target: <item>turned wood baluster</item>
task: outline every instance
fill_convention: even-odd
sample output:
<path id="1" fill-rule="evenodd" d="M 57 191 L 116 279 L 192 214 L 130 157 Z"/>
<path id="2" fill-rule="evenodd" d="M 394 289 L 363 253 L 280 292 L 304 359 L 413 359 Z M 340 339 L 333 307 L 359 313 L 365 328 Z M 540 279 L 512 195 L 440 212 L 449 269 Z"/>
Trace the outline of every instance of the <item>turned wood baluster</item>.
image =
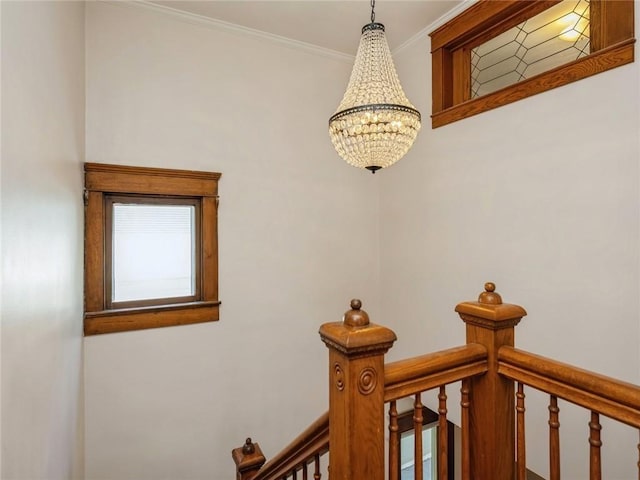
<path id="1" fill-rule="evenodd" d="M 414 422 L 414 466 L 415 480 L 423 480 L 423 445 L 422 438 L 423 416 L 423 406 L 421 402 L 421 394 L 419 393 L 415 395 L 414 408 L 414 414 L 413 418 Z"/>
<path id="2" fill-rule="evenodd" d="M 469 447 L 469 408 L 470 404 L 469 397 L 469 381 L 463 379 L 461 389 L 461 467 L 461 476 L 462 480 L 470 480 L 470 470 Z"/>
<path id="3" fill-rule="evenodd" d="M 306 462 L 306 460 L 303 464 L 302 474 L 303 476 L 303 480 L 308 480 L 308 466 Z"/>
<path id="4" fill-rule="evenodd" d="M 439 403 L 438 414 L 439 412 L 438 427 L 438 442 L 437 446 L 438 458 L 438 480 L 448 480 L 448 473 L 447 469 L 448 465 L 448 457 L 449 453 L 447 448 L 448 444 L 447 412 L 447 406 L 446 402 L 447 398 L 445 386 L 441 386 L 438 394 Z"/>
<path id="5" fill-rule="evenodd" d="M 515 460 L 515 420 L 514 399 L 515 391 L 514 382 L 498 373 L 498 352 L 502 346 L 514 346 L 515 327 L 527 312 L 521 307 L 516 305 L 504 304 L 493 283 L 485 283 L 485 291 L 479 295 L 477 302 L 465 302 L 456 306 L 456 310 L 466 325 L 466 338 L 468 344 L 479 344 L 487 347 L 487 373 L 476 376 L 469 380 L 471 402 L 469 407 L 470 423 L 469 421 L 470 474 L 474 479 L 491 480 L 512 480 L 516 477 Z"/>
<path id="6" fill-rule="evenodd" d="M 591 411 L 591 421 L 589 422 L 590 432 L 589 440 L 590 448 L 590 480 L 601 480 L 601 446 L 602 444 L 600 436 L 601 426 L 599 420 L 599 413 Z"/>
<path id="7" fill-rule="evenodd" d="M 398 480 L 399 476 L 399 454 L 398 447 L 400 443 L 400 438 L 398 423 L 398 415 L 396 401 L 390 401 L 389 416 L 390 417 L 389 424 L 390 437 L 389 444 L 389 480 Z"/>
<path id="8" fill-rule="evenodd" d="M 294 468 L 292 474 L 292 480 L 297 480 L 297 472 L 296 468 Z"/>
<path id="9" fill-rule="evenodd" d="M 330 480 L 385 480 L 385 441 L 384 437 L 385 421 L 384 392 L 384 356 L 396 339 L 394 332 L 387 328 L 370 323 L 368 314 L 361 309 L 361 301 L 354 299 L 351 303 L 351 309 L 345 313 L 342 322 L 327 323 L 321 326 L 320 335 L 329 350 L 329 442 Z"/>
<path id="10" fill-rule="evenodd" d="M 320 455 L 316 453 L 314 460 L 314 467 L 315 465 L 314 472 L 314 480 L 321 480 L 320 465 Z"/>
<path id="11" fill-rule="evenodd" d="M 517 386 L 516 401 L 517 423 L 516 429 L 517 431 L 517 438 L 516 442 L 517 450 L 517 480 L 526 480 L 526 456 L 525 433 L 525 397 L 523 383 L 518 383 Z"/>
<path id="12" fill-rule="evenodd" d="M 550 447 L 550 480 L 560 480 L 560 448 L 559 429 L 560 425 L 559 418 L 559 410 L 557 397 L 553 395 L 550 396 L 549 417 L 548 425 L 549 423 Z"/>

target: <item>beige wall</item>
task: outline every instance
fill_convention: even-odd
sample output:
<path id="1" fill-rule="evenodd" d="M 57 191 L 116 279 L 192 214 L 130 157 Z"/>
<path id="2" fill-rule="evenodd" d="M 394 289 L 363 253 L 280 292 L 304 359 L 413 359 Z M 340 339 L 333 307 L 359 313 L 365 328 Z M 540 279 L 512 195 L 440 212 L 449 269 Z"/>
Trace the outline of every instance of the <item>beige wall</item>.
<path id="1" fill-rule="evenodd" d="M 462 343 L 465 331 L 452 309 L 457 302 L 475 298 L 485 280 L 494 280 L 506 300 L 523 305 L 530 312 L 517 331 L 518 346 L 640 384 L 640 195 L 638 161 L 640 154 L 640 77 L 637 63 L 435 130 L 429 129 L 430 73 L 427 36 L 396 54 L 396 62 L 405 90 L 426 119 L 414 150 L 394 167 L 373 177 L 345 165 L 335 154 L 326 135 L 326 121 L 343 94 L 351 62 L 143 8 L 92 1 L 86 7 L 86 138 L 84 112 L 84 4 L 2 2 L 2 478 L 173 479 L 230 478 L 233 467 L 229 451 L 251 434 L 269 457 L 326 408 L 326 350 L 316 334 L 321 322 L 338 320 L 351 297 L 361 296 L 374 321 L 393 327 L 400 339 L 389 356 L 400 358 Z M 91 337 L 85 340 L 86 470 L 82 475 L 81 309 L 82 293 L 82 163 L 86 139 L 86 161 L 221 171 L 220 238 L 221 322 Z M 562 404 L 564 479 L 585 478 L 587 417 Z M 636 460 L 637 432 L 604 426 L 606 479 L 630 479 Z M 531 467 L 546 474 L 546 399 L 529 394 Z"/>
<path id="2" fill-rule="evenodd" d="M 91 479 L 224 479 L 234 474 L 230 451 L 251 435 L 271 457 L 327 408 L 327 350 L 316 333 L 323 322 L 339 320 L 352 297 L 361 297 L 368 311 L 378 311 L 377 177 L 348 166 L 335 153 L 328 138 L 327 121 L 340 100 L 351 69 L 351 62 L 196 22 L 142 8 L 102 3 L 87 4 L 87 161 L 217 171 L 223 172 L 220 184 L 220 322 L 86 338 L 86 476 Z"/>
<path id="3" fill-rule="evenodd" d="M 2 381 L 2 479 L 59 479 L 82 478 L 82 404 L 81 379 L 82 357 L 82 182 L 81 165 L 84 155 L 84 4 L 77 2 L 2 2 L 2 181 L 1 185 L 2 243 Z"/>
<path id="4" fill-rule="evenodd" d="M 459 301 L 475 300 L 485 281 L 494 281 L 506 301 L 523 305 L 530 312 L 517 329 L 516 342 L 522 348 L 640 384 L 639 242 L 640 76 L 637 62 L 438 129 L 430 130 L 431 87 L 428 36 L 394 56 L 407 94 L 427 118 L 414 149 L 400 162 L 381 176 L 381 288 L 384 293 L 383 316 L 400 338 L 391 353 L 391 357 L 413 355 L 462 343 L 465 328 L 452 309 Z M 561 405 L 563 452 L 566 463 L 562 478 L 585 479 L 588 416 Z M 637 453 L 637 432 L 604 428 L 606 479 L 624 480 L 633 477 Z M 546 476 L 546 400 L 530 395 L 530 461 L 535 470 Z"/>

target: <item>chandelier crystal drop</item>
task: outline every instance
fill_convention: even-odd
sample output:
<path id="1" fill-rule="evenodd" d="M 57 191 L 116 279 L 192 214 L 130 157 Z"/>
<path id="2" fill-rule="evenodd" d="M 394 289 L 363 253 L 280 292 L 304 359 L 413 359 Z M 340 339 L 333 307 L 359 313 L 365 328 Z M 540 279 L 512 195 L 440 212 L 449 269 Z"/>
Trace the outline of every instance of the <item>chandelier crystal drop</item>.
<path id="1" fill-rule="evenodd" d="M 421 126 L 421 116 L 404 94 L 397 75 L 385 35 L 384 25 L 375 22 L 375 0 L 371 1 L 372 10 L 371 22 L 362 28 L 362 34 L 351 76 L 344 96 L 336 112 L 329 120 L 329 132 L 333 145 L 340 156 L 351 165 L 373 171 L 387 167 L 393 164 L 405 155 L 412 145 Z"/>

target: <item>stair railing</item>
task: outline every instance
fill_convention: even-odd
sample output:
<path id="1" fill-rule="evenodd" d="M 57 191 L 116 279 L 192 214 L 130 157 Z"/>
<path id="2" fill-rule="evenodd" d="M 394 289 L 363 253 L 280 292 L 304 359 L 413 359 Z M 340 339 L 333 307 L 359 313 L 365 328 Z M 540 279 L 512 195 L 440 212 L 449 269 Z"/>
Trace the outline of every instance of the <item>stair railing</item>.
<path id="1" fill-rule="evenodd" d="M 321 457 L 329 451 L 329 420 L 328 411 L 313 423 L 283 450 L 267 463 L 258 444 L 252 442 L 248 437 L 244 446 L 233 450 L 232 455 L 236 464 L 237 480 L 262 480 L 290 478 L 297 478 L 299 472 L 303 480 L 312 479 L 321 480 Z"/>
<path id="2" fill-rule="evenodd" d="M 560 429 L 558 399 L 562 399 L 588 410 L 590 414 L 584 419 L 588 420 L 589 434 L 585 447 L 589 449 L 589 480 L 600 480 L 602 476 L 601 445 L 602 447 L 600 414 L 640 430 L 640 387 L 547 358 L 510 347 L 502 347 L 498 353 L 498 371 L 503 376 L 517 382 L 516 406 L 517 416 L 516 438 L 518 465 L 517 480 L 525 480 L 526 451 L 525 438 L 525 385 L 549 394 L 549 447 L 550 463 L 549 480 L 560 480 Z M 638 463 L 638 477 L 640 480 L 640 459 Z M 640 454 L 640 442 L 638 448 Z"/>
<path id="3" fill-rule="evenodd" d="M 455 308 L 466 325 L 466 345 L 384 365 L 384 356 L 397 338 L 391 330 L 371 323 L 360 302 L 354 299 L 342 322 L 324 324 L 319 331 L 329 350 L 330 409 L 267 465 L 258 445 L 250 441 L 233 451 L 238 480 L 275 480 L 321 478 L 320 455 L 329 452 L 331 480 L 384 480 L 386 462 L 389 480 L 397 480 L 399 476 L 399 443 L 397 401 L 403 398 L 412 398 L 414 407 L 415 451 L 415 478 L 422 478 L 422 402 L 424 393 L 434 389 L 437 393 L 439 430 L 437 438 L 438 480 L 452 478 L 452 472 L 447 472 L 448 457 L 454 453 L 447 450 L 447 385 L 460 381 L 461 457 L 461 479 L 466 480 L 526 480 L 526 452 L 524 440 L 524 384 L 550 394 L 550 480 L 560 480 L 559 429 L 557 399 L 561 398 L 591 411 L 589 424 L 590 480 L 601 480 L 600 429 L 599 414 L 603 415 L 640 429 L 640 387 L 525 352 L 514 348 L 514 328 L 527 313 L 522 307 L 503 303 L 493 284 L 487 283 L 477 302 L 463 302 Z M 389 403 L 389 458 L 385 461 L 385 403 Z M 637 474 L 640 480 L 640 460 Z"/>

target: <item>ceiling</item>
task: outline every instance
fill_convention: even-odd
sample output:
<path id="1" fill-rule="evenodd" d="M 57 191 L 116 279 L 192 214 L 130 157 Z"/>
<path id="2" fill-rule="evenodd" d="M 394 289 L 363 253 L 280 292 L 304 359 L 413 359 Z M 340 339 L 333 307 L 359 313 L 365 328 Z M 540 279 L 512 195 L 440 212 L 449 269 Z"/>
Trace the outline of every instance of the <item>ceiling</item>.
<path id="1" fill-rule="evenodd" d="M 348 1 L 332 0 L 243 0 L 227 1 L 156 0 L 149 2 L 174 9 L 234 24 L 355 56 L 362 26 L 370 22 L 371 9 L 369 0 L 352 0 Z M 377 2 L 375 7 L 376 21 L 385 25 L 387 39 L 392 51 L 464 1 L 460 0 L 385 0 Z"/>

